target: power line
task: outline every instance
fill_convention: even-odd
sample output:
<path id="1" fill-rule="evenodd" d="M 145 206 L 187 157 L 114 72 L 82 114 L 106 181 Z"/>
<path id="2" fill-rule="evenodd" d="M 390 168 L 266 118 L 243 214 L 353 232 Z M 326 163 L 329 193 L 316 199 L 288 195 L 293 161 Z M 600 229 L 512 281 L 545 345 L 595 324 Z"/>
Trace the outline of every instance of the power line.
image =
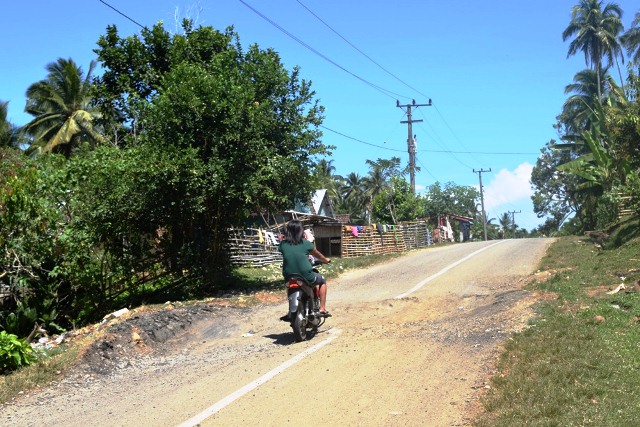
<path id="1" fill-rule="evenodd" d="M 266 21 L 278 29 L 286 35 L 323 59 L 364 83 L 377 90 L 383 94 L 393 99 L 397 99 L 389 94 L 392 94 L 398 97 L 409 99 L 410 97 L 402 95 L 381 87 L 359 76 L 340 65 L 306 43 L 263 14 L 243 0 L 238 0 L 244 5 Z"/>
<path id="2" fill-rule="evenodd" d="M 124 13 L 117 9 L 113 6 L 102 0 L 99 0 L 99 1 L 119 14 L 135 24 L 144 29 L 147 27 L 139 23 Z"/>
<path id="3" fill-rule="evenodd" d="M 420 111 L 421 114 L 426 122 L 429 126 L 433 132 L 435 136 L 434 140 L 438 145 L 444 149 L 446 148 L 444 142 L 441 142 L 437 140 L 442 140 L 426 117 L 422 111 Z M 447 152 L 458 162 L 465 167 L 469 169 L 472 169 L 472 167 L 465 163 L 461 160 L 455 155 L 457 153 L 454 153 L 449 150 L 446 150 L 442 152 Z"/>
<path id="4" fill-rule="evenodd" d="M 476 151 L 472 152 L 468 151 L 437 150 L 425 149 L 423 150 L 417 150 L 416 153 L 426 153 L 424 152 L 433 153 L 458 154 L 473 154 L 496 155 L 525 155 L 538 154 L 536 153 L 528 153 L 506 152 L 482 152 Z M 374 147 L 397 152 L 405 152 L 405 150 L 395 149 L 374 144 L 351 136 L 339 131 L 330 128 L 323 125 L 320 125 L 319 127 L 336 134 L 351 140 Z"/>
<path id="5" fill-rule="evenodd" d="M 513 152 L 492 152 L 470 151 L 463 151 L 441 150 L 418 150 L 418 152 L 429 152 L 440 153 L 463 154 L 470 154 L 493 155 L 536 155 L 540 153 Z"/>
<path id="6" fill-rule="evenodd" d="M 407 83 L 395 75 L 373 59 L 368 55 L 348 40 L 337 31 L 333 28 L 299 0 L 296 0 L 298 4 L 299 4 L 323 24 L 344 41 L 361 54 L 378 67 L 391 76 L 409 88 L 418 93 L 421 92 Z M 429 96 L 422 95 L 426 98 Z"/>
<path id="7" fill-rule="evenodd" d="M 378 148 L 397 152 L 404 152 L 404 150 L 395 149 L 378 145 L 364 141 L 329 128 L 323 125 L 320 125 L 320 127 L 334 133 L 344 137 L 351 140 L 364 144 Z"/>
<path id="8" fill-rule="evenodd" d="M 416 161 L 424 168 L 425 172 L 427 172 L 436 182 L 440 181 L 422 164 L 422 163 L 416 156 Z"/>

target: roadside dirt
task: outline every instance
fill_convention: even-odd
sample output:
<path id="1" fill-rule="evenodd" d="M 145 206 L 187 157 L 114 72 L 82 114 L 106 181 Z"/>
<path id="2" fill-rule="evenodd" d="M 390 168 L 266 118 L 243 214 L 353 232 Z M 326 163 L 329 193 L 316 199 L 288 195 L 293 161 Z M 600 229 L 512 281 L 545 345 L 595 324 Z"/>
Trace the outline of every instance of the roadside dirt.
<path id="1" fill-rule="evenodd" d="M 490 386 L 489 379 L 501 347 L 511 334 L 525 328 L 533 313 L 533 304 L 550 296 L 528 292 L 521 288 L 531 280 L 544 280 L 546 273 L 536 273 L 537 264 L 551 242 L 548 238 L 503 242 L 477 254 L 403 298 L 395 298 L 426 278 L 492 243 L 484 242 L 416 251 L 390 263 L 344 274 L 330 283 L 329 306 L 334 315 L 311 341 L 295 344 L 287 324 L 276 319 L 286 310 L 284 292 L 265 292 L 254 296 L 263 302 L 252 309 L 233 306 L 220 299 L 190 305 L 170 304 L 158 308 L 136 310 L 116 320 L 83 331 L 98 337 L 85 351 L 80 363 L 63 378 L 0 407 L 0 424 L 10 426 L 98 425 L 149 426 L 177 425 L 335 332 L 340 334 L 334 342 L 202 422 L 201 426 L 268 425 L 297 425 L 311 413 L 315 423 L 350 426 L 469 426 L 481 407 L 480 398 Z M 301 397 L 293 404 L 293 396 Z"/>

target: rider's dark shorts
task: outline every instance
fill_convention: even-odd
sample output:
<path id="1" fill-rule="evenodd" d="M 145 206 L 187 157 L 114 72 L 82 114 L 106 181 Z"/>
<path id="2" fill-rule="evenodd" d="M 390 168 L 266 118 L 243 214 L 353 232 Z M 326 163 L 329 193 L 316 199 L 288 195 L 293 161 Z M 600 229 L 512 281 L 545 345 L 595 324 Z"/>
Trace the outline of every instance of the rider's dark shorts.
<path id="1" fill-rule="evenodd" d="M 316 277 L 314 284 L 317 285 L 322 285 L 326 284 L 326 280 L 321 274 L 317 273 L 314 272 L 314 273 Z"/>

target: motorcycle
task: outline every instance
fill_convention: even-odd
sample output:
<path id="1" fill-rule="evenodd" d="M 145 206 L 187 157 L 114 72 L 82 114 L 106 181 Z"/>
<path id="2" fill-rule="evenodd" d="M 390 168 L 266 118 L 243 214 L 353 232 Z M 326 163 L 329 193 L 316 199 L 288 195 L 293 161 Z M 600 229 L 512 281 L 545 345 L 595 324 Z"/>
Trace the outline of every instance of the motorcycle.
<path id="1" fill-rule="evenodd" d="M 320 302 L 318 292 L 319 286 L 313 285 L 300 274 L 294 274 L 287 277 L 286 282 L 289 306 L 289 320 L 293 331 L 295 342 L 301 342 L 311 337 L 317 333 L 319 327 L 323 325 L 326 319 L 320 312 Z M 320 262 L 314 261 L 313 266 L 321 264 Z M 317 273 L 317 268 L 312 270 Z"/>

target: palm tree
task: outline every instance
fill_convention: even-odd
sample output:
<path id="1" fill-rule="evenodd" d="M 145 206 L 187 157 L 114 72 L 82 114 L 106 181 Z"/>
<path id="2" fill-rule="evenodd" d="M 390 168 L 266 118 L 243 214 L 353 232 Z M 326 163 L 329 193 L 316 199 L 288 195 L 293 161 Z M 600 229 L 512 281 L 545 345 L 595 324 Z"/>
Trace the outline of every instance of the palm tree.
<path id="1" fill-rule="evenodd" d="M 633 62 L 640 65 L 640 11 L 637 11 L 631 27 L 621 38 L 622 45 L 626 47 L 627 53 Z"/>
<path id="2" fill-rule="evenodd" d="M 335 166 L 333 166 L 333 160 L 320 159 L 316 164 L 313 173 L 320 188 L 327 189 L 329 195 L 333 200 L 337 200 L 339 196 L 339 189 L 343 180 L 342 176 L 333 174 L 336 170 Z"/>
<path id="3" fill-rule="evenodd" d="M 603 58 L 607 59 L 607 66 L 617 61 L 618 56 L 622 57 L 621 52 L 621 46 L 618 40 L 618 36 L 623 30 L 623 25 L 621 20 L 622 10 L 616 3 L 608 3 L 603 7 L 603 2 L 599 0 L 580 0 L 579 4 L 572 8 L 572 18 L 568 26 L 562 33 L 563 41 L 574 37 L 569 46 L 568 57 L 582 51 L 585 56 L 585 62 L 595 70 L 597 79 L 598 99 L 602 99 L 600 80 L 603 64 Z M 620 75 L 621 83 L 623 77 Z"/>
<path id="4" fill-rule="evenodd" d="M 349 213 L 360 218 L 365 217 L 366 204 L 365 180 L 358 173 L 351 172 L 345 179 L 340 191 L 340 197 L 337 202 L 336 207 L 336 213 Z"/>
<path id="5" fill-rule="evenodd" d="M 0 101 L 0 147 L 7 147 L 18 148 L 19 146 L 18 128 L 11 123 L 7 120 L 8 112 L 8 101 Z"/>
<path id="6" fill-rule="evenodd" d="M 83 142 L 97 143 L 105 141 L 103 136 L 94 126 L 93 122 L 98 116 L 97 110 L 92 107 L 91 88 L 91 76 L 96 64 L 93 60 L 85 77 L 81 68 L 72 60 L 59 58 L 58 61 L 47 65 L 48 75 L 46 79 L 33 84 L 27 89 L 27 105 L 25 110 L 35 118 L 24 127 L 25 131 L 33 137 L 34 143 L 28 151 L 33 153 L 37 151 L 61 153 L 68 157 L 75 148 Z"/>
<path id="7" fill-rule="evenodd" d="M 512 229 L 515 224 L 513 224 L 508 212 L 504 212 L 501 216 L 500 215 L 499 222 L 506 235 L 506 231 Z M 511 236 L 514 237 L 516 236 Z"/>
<path id="8" fill-rule="evenodd" d="M 366 206 L 368 214 L 372 211 L 372 207 L 374 198 L 385 191 L 391 189 L 391 179 L 394 177 L 400 177 L 403 173 L 400 168 L 400 157 L 393 157 L 390 159 L 379 159 L 375 161 L 367 160 L 366 163 L 370 168 L 369 175 L 365 179 Z M 394 210 L 390 204 L 389 211 Z"/>
<path id="9" fill-rule="evenodd" d="M 601 81 L 598 87 L 599 79 L 597 74 L 594 70 L 586 69 L 577 73 L 574 77 L 573 82 L 565 87 L 565 94 L 572 94 L 564 103 L 561 117 L 567 128 L 570 133 L 577 134 L 589 128 L 589 120 L 593 113 L 599 98 L 598 94 L 607 93 L 618 87 L 611 75 L 606 73 L 603 81 Z"/>

